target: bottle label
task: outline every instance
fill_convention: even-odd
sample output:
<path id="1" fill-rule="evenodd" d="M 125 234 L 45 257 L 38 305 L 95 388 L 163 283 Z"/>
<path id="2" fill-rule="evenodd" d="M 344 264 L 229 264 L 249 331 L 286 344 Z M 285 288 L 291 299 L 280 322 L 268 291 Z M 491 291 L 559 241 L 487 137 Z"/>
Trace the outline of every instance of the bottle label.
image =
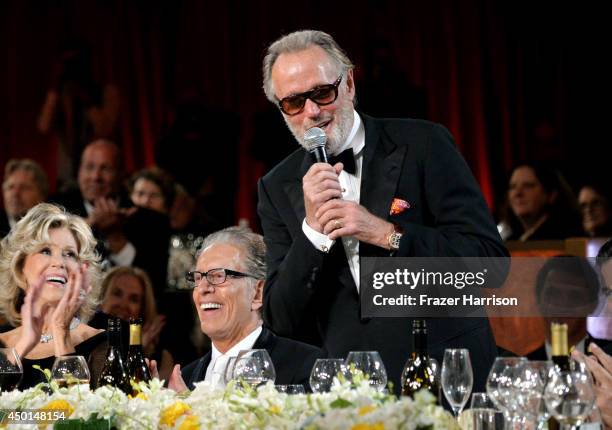
<path id="1" fill-rule="evenodd" d="M 130 327 L 129 345 L 141 345 L 141 326 L 136 324 L 131 324 Z"/>

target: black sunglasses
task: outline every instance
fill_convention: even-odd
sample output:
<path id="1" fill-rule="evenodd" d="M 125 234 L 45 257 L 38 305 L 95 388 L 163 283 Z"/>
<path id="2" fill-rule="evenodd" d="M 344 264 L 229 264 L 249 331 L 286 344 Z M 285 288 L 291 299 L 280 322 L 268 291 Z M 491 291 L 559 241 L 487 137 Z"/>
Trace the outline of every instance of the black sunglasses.
<path id="1" fill-rule="evenodd" d="M 342 80 L 343 74 L 341 74 L 333 84 L 322 85 L 305 92 L 289 96 L 282 99 L 278 102 L 280 110 L 285 114 L 291 116 L 298 114 L 303 110 L 307 99 L 309 99 L 318 105 L 323 106 L 331 104 L 337 99 L 338 93 L 338 87 Z"/>

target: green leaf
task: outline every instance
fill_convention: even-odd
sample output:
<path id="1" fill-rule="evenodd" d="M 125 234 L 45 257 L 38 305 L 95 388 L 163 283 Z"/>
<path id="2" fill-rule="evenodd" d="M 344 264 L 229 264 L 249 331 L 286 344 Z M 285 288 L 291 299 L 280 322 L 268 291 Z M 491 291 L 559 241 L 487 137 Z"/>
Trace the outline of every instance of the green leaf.
<path id="1" fill-rule="evenodd" d="M 334 401 L 330 403 L 330 407 L 334 409 L 341 409 L 351 407 L 353 406 L 352 402 L 346 400 L 341 398 L 339 398 Z"/>
<path id="2" fill-rule="evenodd" d="M 97 414 L 92 414 L 86 421 L 82 419 L 70 419 L 58 421 L 54 424 L 53 429 L 56 430 L 109 430 L 112 428 L 110 419 L 98 418 Z"/>

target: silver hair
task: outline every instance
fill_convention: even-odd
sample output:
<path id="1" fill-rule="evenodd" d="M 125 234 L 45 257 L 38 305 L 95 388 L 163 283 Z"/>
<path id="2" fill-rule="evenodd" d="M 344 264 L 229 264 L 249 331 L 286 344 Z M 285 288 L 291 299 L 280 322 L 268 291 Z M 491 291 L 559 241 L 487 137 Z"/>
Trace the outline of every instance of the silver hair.
<path id="1" fill-rule="evenodd" d="M 249 228 L 233 226 L 213 233 L 207 236 L 204 241 L 198 256 L 206 249 L 215 244 L 229 244 L 239 247 L 245 251 L 245 257 L 243 263 L 248 274 L 252 275 L 258 280 L 265 280 L 266 274 L 266 266 L 265 257 L 266 249 L 262 236 L 253 232 Z"/>
<path id="2" fill-rule="evenodd" d="M 271 78 L 272 68 L 280 55 L 284 53 L 299 52 L 314 46 L 318 46 L 324 50 L 338 67 L 340 72 L 343 73 L 354 68 L 354 64 L 350 60 L 344 51 L 329 34 L 321 31 L 311 30 L 302 30 L 285 35 L 271 44 L 268 48 L 263 61 L 263 87 L 266 97 L 274 104 L 277 100 L 274 91 L 273 83 Z"/>

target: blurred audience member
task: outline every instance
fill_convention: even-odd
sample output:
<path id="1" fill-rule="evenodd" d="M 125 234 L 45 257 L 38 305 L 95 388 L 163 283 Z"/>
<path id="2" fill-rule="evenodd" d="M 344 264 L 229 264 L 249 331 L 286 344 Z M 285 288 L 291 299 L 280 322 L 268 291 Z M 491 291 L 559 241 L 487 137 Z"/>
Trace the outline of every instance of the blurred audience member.
<path id="1" fill-rule="evenodd" d="M 612 340 L 612 239 L 601 247 L 598 253 L 596 260 L 597 265 L 600 271 L 601 287 L 600 307 L 595 317 L 589 317 L 587 323 L 589 332 L 595 336 L 603 339 Z"/>
<path id="2" fill-rule="evenodd" d="M 173 205 L 175 196 L 175 185 L 173 179 L 163 170 L 156 167 L 143 169 L 132 175 L 129 184 L 130 197 L 134 205 L 155 210 L 164 214 L 168 214 Z"/>
<path id="3" fill-rule="evenodd" d="M 508 202 L 506 213 L 500 223 L 504 226 L 499 231 L 505 231 L 504 240 L 558 240 L 574 236 L 582 236 L 582 231 L 579 216 L 571 189 L 559 171 L 538 163 L 526 163 L 520 165 L 513 170 L 510 178 L 507 198 Z"/>
<path id="4" fill-rule="evenodd" d="M 587 316 L 593 313 L 597 307 L 599 300 L 600 284 L 596 273 L 589 263 L 587 259 L 571 256 L 556 256 L 549 259 L 541 268 L 536 279 L 535 291 L 537 304 L 546 323 L 546 339 L 542 346 L 526 355 L 529 360 L 551 360 L 550 327 L 552 322 L 568 324 L 568 344 L 583 352 L 587 351 L 590 344 L 594 341 L 608 352 L 612 352 L 612 342 L 596 338 L 587 332 Z"/>
<path id="5" fill-rule="evenodd" d="M 53 201 L 64 206 L 71 212 L 85 218 L 104 247 L 100 251 L 113 265 L 143 267 L 151 277 L 156 293 L 156 299 L 160 300 L 159 293 L 165 289 L 170 231 L 167 216 L 148 208 L 130 207 L 131 203 L 120 187 L 123 172 L 120 151 L 114 143 L 107 140 L 98 140 L 89 144 L 83 152 L 78 177 L 78 187 L 64 192 L 54 197 Z"/>
<path id="6" fill-rule="evenodd" d="M 160 344 L 160 335 L 165 323 L 165 316 L 158 314 L 151 282 L 147 274 L 141 269 L 129 267 L 116 267 L 109 272 L 103 280 L 101 298 L 102 296 L 101 310 L 107 315 L 120 318 L 126 322 L 131 318 L 143 318 L 142 342 L 145 355 L 151 359 L 155 359 L 158 364 L 160 377 L 167 380 L 171 372 L 174 363 L 173 358 L 169 351 Z"/>
<path id="7" fill-rule="evenodd" d="M 119 94 L 116 86 L 108 84 L 103 86 L 95 82 L 92 70 L 90 49 L 81 43 L 72 41 L 65 46 L 55 64 L 50 85 L 38 121 L 38 129 L 42 134 L 54 133 L 59 141 L 57 168 L 59 185 L 63 187 L 72 182 L 79 156 L 87 143 L 94 139 L 115 137 L 119 112 Z"/>
<path id="8" fill-rule="evenodd" d="M 581 187 L 578 197 L 578 202 L 582 217 L 582 223 L 584 231 L 588 236 L 595 237 L 608 237 L 612 236 L 612 226 L 611 201 L 609 192 L 603 184 L 590 183 Z"/>
<path id="9" fill-rule="evenodd" d="M 47 176 L 39 164 L 30 159 L 10 159 L 5 167 L 5 170 L 2 191 L 3 191 L 4 212 L 0 212 L 0 238 L 4 237 L 8 232 L 16 223 L 20 219 L 27 213 L 29 209 L 42 202 L 47 198 L 49 190 Z"/>

